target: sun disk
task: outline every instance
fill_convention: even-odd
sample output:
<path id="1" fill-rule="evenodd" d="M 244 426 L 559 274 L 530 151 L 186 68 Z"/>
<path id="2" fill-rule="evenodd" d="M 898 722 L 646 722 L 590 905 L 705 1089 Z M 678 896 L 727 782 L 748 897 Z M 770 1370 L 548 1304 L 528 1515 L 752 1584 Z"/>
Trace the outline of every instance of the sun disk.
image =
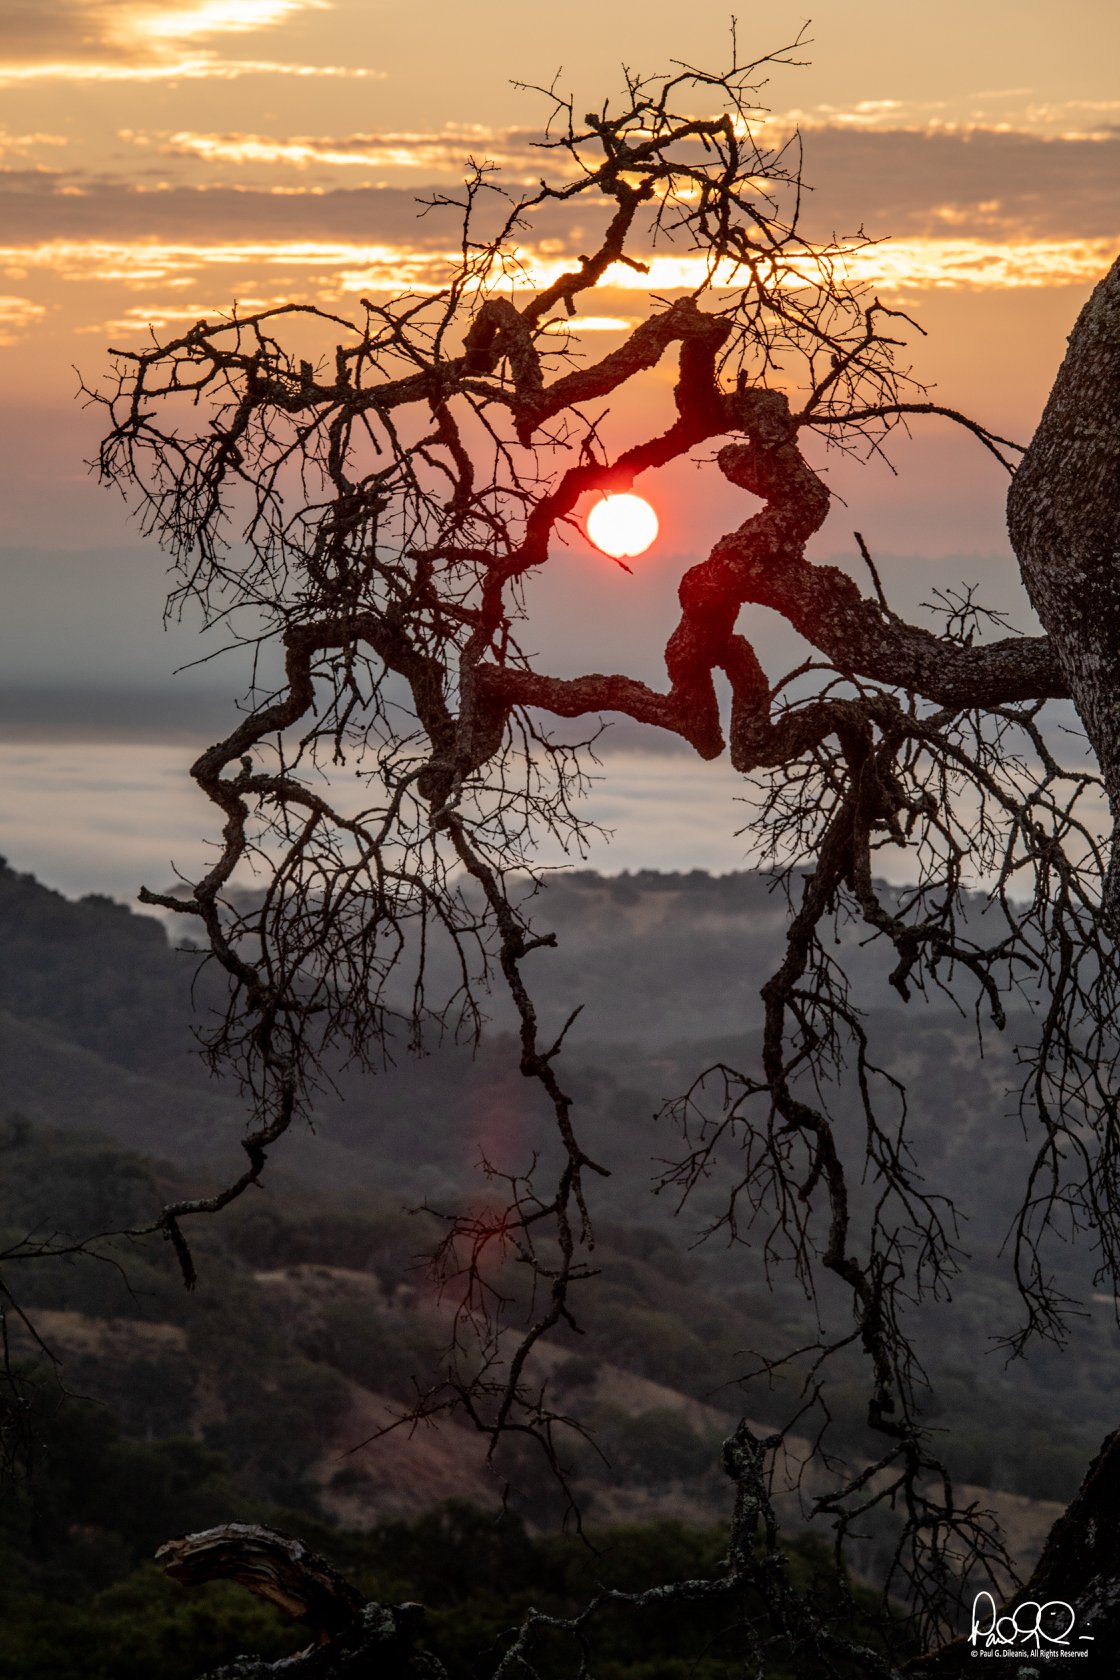
<path id="1" fill-rule="evenodd" d="M 605 496 L 592 508 L 587 521 L 588 536 L 598 549 L 614 559 L 633 557 L 646 551 L 656 539 L 659 529 L 658 518 L 652 506 L 641 497 L 628 493 Z"/>

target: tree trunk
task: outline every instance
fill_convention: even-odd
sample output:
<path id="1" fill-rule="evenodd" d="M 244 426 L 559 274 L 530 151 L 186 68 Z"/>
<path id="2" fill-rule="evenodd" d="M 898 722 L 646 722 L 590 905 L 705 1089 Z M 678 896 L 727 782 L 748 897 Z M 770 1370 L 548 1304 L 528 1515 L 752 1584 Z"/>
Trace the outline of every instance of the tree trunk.
<path id="1" fill-rule="evenodd" d="M 1120 1670 L 1120 1429 L 1106 1438 L 1072 1503 L 1054 1525 L 1028 1585 L 998 1610 L 1002 1617 L 1020 1610 L 1019 1626 L 1028 1624 L 1021 1612 L 1028 1605 L 1051 1608 L 1043 1627 L 1063 1631 L 1070 1618 L 1053 1607 L 1068 1606 L 1073 1619 L 1063 1643 L 1043 1636 L 1042 1646 L 1058 1654 L 1033 1665 L 1026 1656 L 1016 1662 L 1015 1674 L 1022 1680 L 1053 1670 L 1050 1665 L 1067 1652 L 1079 1665 L 1072 1673 L 1086 1680 L 1100 1676 L 1113 1680 Z M 968 1633 L 919 1659 L 906 1668 L 907 1680 L 948 1680 L 976 1674 L 976 1662 L 1024 1651 L 1022 1642 L 988 1645 L 984 1633 L 973 1642 Z M 995 1615 L 982 1607 L 978 1622 L 983 1629 L 990 1627 Z"/>
<path id="2" fill-rule="evenodd" d="M 1095 289 L 1070 335 L 1067 351 L 1038 428 L 1011 485 L 1007 506 L 1009 533 L 1030 598 L 1047 633 L 1101 767 L 1115 830 L 1120 829 L 1120 260 Z M 1106 912 L 1113 937 L 1120 933 L 1120 847 L 1114 845 L 1106 892 Z"/>

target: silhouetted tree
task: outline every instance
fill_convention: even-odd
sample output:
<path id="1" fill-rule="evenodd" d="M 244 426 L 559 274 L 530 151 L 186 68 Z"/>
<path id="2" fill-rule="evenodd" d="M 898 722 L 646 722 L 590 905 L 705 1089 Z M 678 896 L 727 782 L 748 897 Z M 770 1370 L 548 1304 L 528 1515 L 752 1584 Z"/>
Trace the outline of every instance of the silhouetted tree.
<path id="1" fill-rule="evenodd" d="M 507 987 L 520 1021 L 520 1070 L 548 1094 L 563 1155 L 555 1184 L 510 1178 L 502 1209 L 467 1213 L 449 1227 L 441 1262 L 460 1281 L 459 1364 L 418 1403 L 422 1415 L 453 1408 L 492 1439 L 527 1433 L 560 1466 L 564 1420 L 525 1369 L 535 1341 L 578 1315 L 578 1288 L 592 1275 L 590 1181 L 607 1167 L 589 1158 L 559 1066 L 566 1030 L 540 1024 L 530 980 L 555 938 L 533 920 L 534 859 L 542 834 L 578 848 L 587 754 L 605 712 L 678 735 L 707 761 L 725 754 L 755 790 L 757 850 L 790 884 L 786 953 L 766 987 L 759 1065 L 711 1070 L 677 1105 L 686 1143 L 669 1178 L 688 1191 L 719 1152 L 739 1151 L 724 1227 L 815 1288 L 830 1273 L 850 1301 L 850 1322 L 802 1354 L 806 1400 L 825 1404 L 827 1369 L 844 1347 L 863 1349 L 877 1461 L 829 1466 L 812 1504 L 838 1535 L 879 1511 L 899 1519 L 891 1590 L 905 1595 L 929 1640 L 951 1629 L 961 1580 L 1002 1580 L 999 1534 L 987 1515 L 958 1501 L 920 1417 L 921 1364 L 906 1327 L 910 1301 L 946 1290 L 961 1262 L 951 1210 L 909 1154 L 903 1092 L 876 1062 L 830 931 L 849 917 L 894 953 L 891 981 L 900 995 L 949 988 L 1002 1029 L 1007 995 L 1027 982 L 1042 1028 L 1025 1055 L 1023 1113 L 1037 1146 L 1010 1245 L 1029 1336 L 1061 1336 L 1064 1306 L 1044 1254 L 1055 1217 L 1094 1243 L 1111 1290 L 1120 1258 L 1115 1070 L 1120 885 L 1092 816 L 1099 783 L 1120 817 L 1120 265 L 1083 310 L 1036 439 L 1026 451 L 927 397 L 896 359 L 908 321 L 846 278 L 862 238 L 814 243 L 803 228 L 798 143 L 766 149 L 752 127 L 761 76 L 793 49 L 745 65 L 628 83 L 622 101 L 581 118 L 556 94 L 543 152 L 555 178 L 518 196 L 480 163 L 457 200 L 462 254 L 439 290 L 362 303 L 356 319 L 304 304 L 222 317 L 140 351 L 118 351 L 99 470 L 132 497 L 179 570 L 174 602 L 282 654 L 284 673 L 192 767 L 223 823 L 217 860 L 182 896 L 142 896 L 189 919 L 229 978 L 228 1011 L 208 1042 L 215 1065 L 234 1068 L 255 1108 L 244 1175 L 211 1198 L 167 1207 L 159 1223 L 194 1277 L 183 1221 L 238 1196 L 339 1055 L 375 1064 L 388 1038 L 418 1044 L 429 1028 L 475 1035 L 490 982 Z M 1011 473 L 1010 532 L 1043 635 L 1003 635 L 964 597 L 935 629 L 906 621 L 888 605 L 863 539 L 870 589 L 804 553 L 832 506 L 815 462 L 820 445 L 866 455 L 883 449 L 894 427 L 939 414 L 967 428 Z M 687 455 L 753 498 L 743 520 L 683 573 L 662 689 L 622 673 L 553 677 L 534 660 L 523 587 L 580 519 L 587 495 L 626 491 Z M 759 1441 L 743 1423 L 723 1450 L 736 1495 L 725 1575 L 664 1590 L 721 1601 L 750 1583 L 770 1606 L 756 1669 L 776 1636 L 804 1672 L 887 1672 L 889 1664 L 811 1612 L 784 1574 L 766 1486 L 782 1436 Z M 695 285 L 593 356 L 580 317 L 615 269 L 665 245 L 696 260 Z M 671 414 L 608 449 L 601 418 L 628 381 L 675 358 Z M 518 243 L 539 217 L 564 211 L 599 230 L 586 253 L 542 279 Z M 777 611 L 809 645 L 807 663 L 774 683 L 739 621 L 751 604 Z M 495 1255 L 522 1260 L 536 1280 L 526 1322 L 507 1331 L 489 1278 Z M 1073 701 L 1101 771 L 1063 764 L 1046 726 L 1048 701 Z M 863 1135 L 842 1132 L 829 1108 L 829 1080 L 847 1063 L 861 1098 Z M 1046 1589 L 1115 1632 L 1117 1611 L 1074 1572 Z M 875 853 L 905 847 L 912 885 L 892 896 L 876 883 Z M 533 1617 L 508 1646 L 499 1671 L 532 1671 Z M 989 880 L 992 910 L 978 922 L 961 914 L 965 886 Z M 454 981 L 434 993 L 430 955 L 439 942 L 454 954 Z M 555 719 L 588 719 L 583 746 L 553 729 Z M 721 715 L 715 674 L 730 685 L 730 715 Z M 335 1672 L 321 1651 L 306 1672 Z"/>

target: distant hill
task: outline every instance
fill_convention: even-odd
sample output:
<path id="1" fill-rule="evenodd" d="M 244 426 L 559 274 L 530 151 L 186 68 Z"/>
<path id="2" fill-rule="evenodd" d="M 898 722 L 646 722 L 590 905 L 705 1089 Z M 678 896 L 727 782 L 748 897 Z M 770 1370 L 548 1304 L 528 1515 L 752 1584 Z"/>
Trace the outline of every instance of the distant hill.
<path id="1" fill-rule="evenodd" d="M 0 1009 L 132 1071 L 177 1082 L 201 1082 L 203 1076 L 190 1052 L 191 980 L 198 961 L 172 951 L 162 924 L 97 894 L 72 902 L 0 860 Z"/>
<path id="2" fill-rule="evenodd" d="M 589 1357 L 718 1407 L 734 1405 L 733 1381 L 752 1347 L 793 1344 L 813 1324 L 810 1310 L 788 1279 L 768 1282 L 756 1249 L 694 1240 L 722 1211 L 737 1168 L 732 1148 L 679 1215 L 672 1191 L 653 1194 L 658 1177 L 682 1145 L 662 1106 L 714 1061 L 748 1065 L 757 1048 L 757 991 L 777 958 L 786 919 L 785 900 L 763 876 L 641 875 L 612 878 L 577 872 L 550 877 L 538 897 L 541 918 L 558 932 L 558 951 L 542 951 L 536 973 L 545 1011 L 585 1006 L 562 1059 L 582 1138 L 613 1175 L 592 1187 L 602 1275 L 586 1292 L 581 1315 Z M 173 1180 L 176 1194 L 215 1188 L 238 1162 L 244 1111 L 237 1091 L 212 1081 L 191 1045 L 192 1008 L 206 1008 L 207 981 L 191 997 L 198 956 L 173 950 L 160 923 L 98 897 L 72 902 L 6 867 L 0 869 L 0 1113 L 19 1111 L 40 1138 L 59 1128 L 56 1156 L 86 1150 L 83 1168 L 58 1173 L 17 1150 L 3 1160 L 17 1182 L 34 1170 L 46 1199 L 22 1209 L 54 1227 L 84 1230 L 74 1174 L 88 1173 L 111 1203 L 113 1171 L 141 1198 L 128 1221 L 142 1221 Z M 972 1255 L 947 1304 L 924 1307 L 936 1416 L 944 1421 L 963 1480 L 1057 1498 L 1070 1488 L 1092 1440 L 1114 1425 L 1115 1334 L 1104 1302 L 1077 1329 L 1070 1352 L 1043 1347 L 1008 1372 L 991 1353 L 992 1337 L 1016 1323 L 1016 1302 L 1000 1252 L 1025 1147 L 1014 1103 L 1014 1040 L 1032 1032 L 1025 1016 L 978 1054 L 974 1022 L 945 1005 L 904 1007 L 886 985 L 883 963 L 846 936 L 880 1061 L 910 1088 L 910 1136 L 931 1188 L 955 1196 L 968 1218 L 961 1239 Z M 344 1070 L 316 1108 L 314 1135 L 301 1130 L 276 1148 L 264 1189 L 201 1232 L 204 1283 L 231 1289 L 247 1315 L 269 1314 L 267 1291 L 250 1273 L 278 1273 L 295 1264 L 368 1270 L 363 1220 L 424 1202 L 452 1208 L 477 1191 L 479 1158 L 520 1173 L 538 1153 L 545 1171 L 556 1149 L 532 1085 L 520 1078 L 500 1007 L 476 1054 L 446 1045 L 371 1075 Z M 128 1304 L 100 1305 L 84 1275 L 66 1273 L 40 1303 L 51 1311 L 128 1318 Z M 843 1082 L 826 1093 L 843 1135 L 858 1149 L 862 1122 Z M 1057 1252 L 1054 1268 L 1073 1294 L 1090 1295 L 1080 1248 Z M 174 1279 L 143 1282 L 169 1323 L 183 1323 Z M 406 1221 L 408 1252 L 392 1261 L 399 1277 L 425 1243 L 423 1220 Z M 144 1157 L 134 1173 L 120 1168 L 121 1150 Z M 84 1133 L 102 1135 L 97 1173 Z M 852 1420 L 863 1402 L 851 1389 Z"/>
<path id="3" fill-rule="evenodd" d="M 580 1132 L 613 1173 L 597 1190 L 600 1208 L 612 1218 L 664 1221 L 670 1200 L 650 1194 L 662 1165 L 679 1147 L 678 1133 L 661 1111 L 713 1062 L 749 1068 L 757 1054 L 759 990 L 779 958 L 788 911 L 783 893 L 761 874 L 601 876 L 585 871 L 548 876 L 536 899 L 537 920 L 557 933 L 557 948 L 536 953 L 527 968 L 547 1026 L 583 1006 L 564 1048 L 563 1075 L 574 1093 Z M 0 1102 L 51 1126 L 94 1126 L 122 1143 L 190 1167 L 203 1181 L 237 1156 L 245 1109 L 234 1085 L 213 1081 L 195 1047 L 191 1029 L 220 998 L 218 976 L 192 952 L 173 949 L 161 923 L 97 896 L 71 902 L 26 876 L 0 865 Z M 315 1134 L 286 1137 L 277 1157 L 320 1185 L 377 1184 L 410 1199 L 451 1197 L 474 1179 L 483 1154 L 501 1171 L 524 1171 L 535 1152 L 547 1162 L 556 1145 L 536 1088 L 517 1074 L 510 1009 L 495 997 L 491 1022 L 477 1051 L 444 1043 L 418 1059 L 403 1052 L 376 1074 L 335 1068 L 336 1091 L 324 1090 L 315 1107 Z M 1018 1081 L 1013 1044 L 1034 1030 L 1024 1015 L 978 1052 L 974 1023 L 943 999 L 904 1006 L 886 983 L 886 959 L 842 929 L 845 960 L 882 1064 L 909 1086 L 911 1133 L 920 1159 L 973 1218 L 972 1238 L 994 1251 L 1012 1210 L 1016 1169 L 1025 1147 L 1012 1096 Z M 733 1152 L 684 1217 L 683 1230 L 698 1228 L 715 1214 L 734 1171 Z M 841 1082 L 827 1098 L 857 1141 L 862 1131 L 854 1093 Z"/>
<path id="4" fill-rule="evenodd" d="M 104 1249 L 114 1263 L 44 1261 L 23 1270 L 20 1299 L 74 1395 L 108 1407 L 126 1433 L 142 1440 L 190 1438 L 225 1455 L 243 1497 L 276 1501 L 360 1528 L 455 1497 L 495 1508 L 507 1497 L 531 1519 L 549 1521 L 558 1493 L 539 1461 L 513 1447 L 488 1468 L 487 1442 L 461 1420 L 375 1439 L 414 1400 L 416 1378 L 437 1376 L 450 1329 L 451 1303 L 432 1288 L 420 1257 L 433 1232 L 432 1221 L 402 1212 L 388 1195 L 325 1196 L 282 1181 L 278 1191 L 241 1203 L 222 1220 L 195 1226 L 201 1282 L 193 1295 L 183 1291 L 166 1245 L 118 1243 Z M 765 1427 L 780 1421 L 790 1397 L 760 1381 L 741 1389 L 729 1382 L 749 1349 L 775 1335 L 774 1302 L 757 1293 L 714 1290 L 707 1270 L 647 1228 L 603 1224 L 596 1257 L 601 1274 L 580 1315 L 584 1333 L 556 1332 L 535 1351 L 531 1377 L 552 1384 L 564 1411 L 592 1430 L 602 1451 L 591 1451 L 574 1435 L 560 1441 L 590 1519 L 600 1524 L 671 1517 L 692 1521 L 720 1521 L 727 1504 L 718 1446 L 742 1407 Z M 87 1135 L 50 1132 L 9 1122 L 0 1129 L 0 1237 L 107 1229 L 141 1219 L 147 1207 L 182 1191 L 180 1173 Z M 1008 1495 L 1060 1498 L 1074 1487 L 1093 1438 L 1047 1440 L 1047 1417 L 1026 1399 L 972 1385 L 965 1428 L 948 1441 L 950 1463 L 960 1480 L 977 1482 L 987 1468 Z M 862 1388 L 857 1378 L 836 1388 L 837 1447 L 863 1458 L 871 1445 L 862 1426 Z M 1023 1549 L 1038 1543 L 1056 1512 L 1045 1504 L 1032 1518 L 1011 1500 Z M 491 1281 L 517 1302 L 520 1283 L 513 1265 Z M 804 1317 L 780 1327 L 801 1337 L 811 1328 Z M 987 1448 L 997 1431 L 1005 1444 L 1000 1461 Z M 797 1501 L 789 1500 L 785 1518 L 797 1525 Z M 17 1352 L 34 1351 L 26 1335 L 17 1335 Z"/>

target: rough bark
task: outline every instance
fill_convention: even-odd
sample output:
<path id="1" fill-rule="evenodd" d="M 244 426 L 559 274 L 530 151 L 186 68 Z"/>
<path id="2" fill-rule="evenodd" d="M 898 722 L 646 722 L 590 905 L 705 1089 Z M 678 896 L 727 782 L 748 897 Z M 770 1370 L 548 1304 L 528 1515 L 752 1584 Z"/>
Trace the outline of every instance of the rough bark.
<path id="1" fill-rule="evenodd" d="M 261 1525 L 234 1522 L 169 1541 L 156 1553 L 167 1574 L 187 1587 L 215 1580 L 233 1580 L 310 1630 L 315 1641 L 304 1650 L 274 1663 L 245 1655 L 207 1676 L 204 1680 L 268 1680 L 281 1675 L 287 1680 L 362 1680 L 376 1673 L 380 1680 L 445 1680 L 445 1672 L 438 1660 L 414 1645 L 425 1613 L 421 1605 L 410 1603 L 388 1607 L 367 1600 L 328 1564 L 295 1538 Z"/>
<path id="2" fill-rule="evenodd" d="M 349 1625 L 363 1606 L 363 1597 L 322 1559 L 297 1540 L 262 1525 L 234 1522 L 167 1541 L 155 1555 L 169 1577 L 190 1586 L 218 1579 L 234 1580 L 307 1627 L 322 1641 Z"/>
<path id="3" fill-rule="evenodd" d="M 1028 1585 L 1000 1607 L 1001 1616 L 1030 1603 L 1068 1605 L 1075 1618 L 1066 1649 L 1078 1655 L 1077 1675 L 1115 1677 L 1120 1661 L 1120 1429 L 1106 1437 L 1075 1498 L 1054 1525 Z M 967 1634 L 924 1656 L 906 1669 L 908 1680 L 944 1680 L 976 1671 L 968 1665 L 976 1659 Z M 1042 1668 L 1023 1659 L 1015 1670 L 1020 1676 L 1037 1675 Z M 991 1654 L 1002 1655 L 998 1647 Z"/>
<path id="4" fill-rule="evenodd" d="M 1076 323 L 1039 427 L 1013 480 L 1007 506 L 1009 531 L 1028 593 L 1048 636 L 1100 765 L 1115 826 L 1120 824 L 1120 259 L 1094 291 Z M 1108 914 L 1114 936 L 1120 925 L 1120 865 L 1115 844 L 1107 889 Z"/>

